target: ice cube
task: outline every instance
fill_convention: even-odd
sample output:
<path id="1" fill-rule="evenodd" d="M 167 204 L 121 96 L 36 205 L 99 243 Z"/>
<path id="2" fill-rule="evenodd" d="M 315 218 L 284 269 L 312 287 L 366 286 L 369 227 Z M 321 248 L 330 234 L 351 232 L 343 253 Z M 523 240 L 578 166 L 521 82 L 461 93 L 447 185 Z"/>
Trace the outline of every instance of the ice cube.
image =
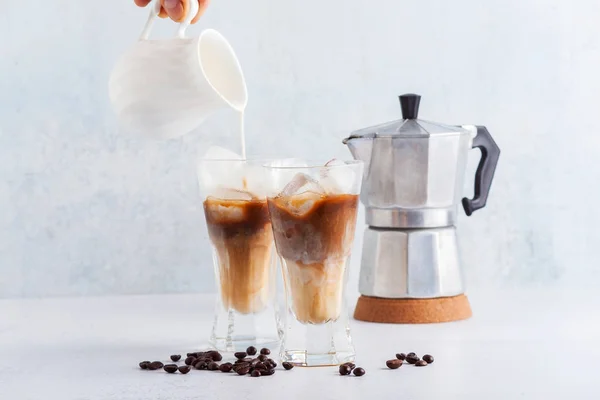
<path id="1" fill-rule="evenodd" d="M 323 193 L 312 192 L 310 191 L 304 191 L 306 192 L 299 193 L 286 198 L 286 205 L 289 210 L 295 214 L 300 216 L 305 214 L 311 210 L 314 206 L 317 201 L 323 199 L 324 195 Z"/>
<path id="2" fill-rule="evenodd" d="M 271 161 L 265 165 L 273 167 L 275 168 L 269 170 L 270 176 L 265 177 L 272 185 L 272 189 L 276 192 L 282 188 L 291 181 L 297 173 L 299 168 L 307 167 L 308 165 L 304 160 L 297 158 L 288 158 Z"/>
<path id="3" fill-rule="evenodd" d="M 322 196 L 326 193 L 324 189 L 318 182 L 308 175 L 303 173 L 297 173 L 292 179 L 284 188 L 279 195 L 286 196 L 292 196 L 300 193 L 308 192 L 316 193 Z"/>
<path id="4" fill-rule="evenodd" d="M 211 194 L 211 196 L 221 199 L 234 200 L 252 200 L 257 198 L 258 196 L 247 190 L 223 187 L 217 187 Z"/>
<path id="5" fill-rule="evenodd" d="M 356 191 L 355 172 L 350 168 L 342 168 L 347 163 L 334 159 L 325 164 L 325 167 L 321 169 L 319 182 L 320 184 L 328 194 L 354 193 Z"/>
<path id="6" fill-rule="evenodd" d="M 245 212 L 244 203 L 234 200 L 220 200 L 213 197 L 208 197 L 206 201 L 206 212 L 210 214 L 212 218 L 216 219 L 219 222 L 241 222 L 245 217 Z"/>
<path id="7" fill-rule="evenodd" d="M 203 158 L 213 160 L 242 160 L 242 157 L 236 153 L 226 148 L 218 146 L 213 146 L 208 149 Z"/>

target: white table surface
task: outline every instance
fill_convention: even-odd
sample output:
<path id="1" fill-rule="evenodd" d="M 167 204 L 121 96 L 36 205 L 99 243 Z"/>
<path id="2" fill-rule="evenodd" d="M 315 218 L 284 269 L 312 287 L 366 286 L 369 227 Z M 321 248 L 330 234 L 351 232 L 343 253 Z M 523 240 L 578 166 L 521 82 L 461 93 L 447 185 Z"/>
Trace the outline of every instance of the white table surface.
<path id="1" fill-rule="evenodd" d="M 291 371 L 280 370 L 273 376 L 255 379 L 217 372 L 192 370 L 188 375 L 170 375 L 160 371 L 142 371 L 136 366 L 142 359 L 167 361 L 169 355 L 201 348 L 208 334 L 212 315 L 213 296 L 201 295 L 130 296 L 126 297 L 0 300 L 0 399 L 120 399 L 237 399 L 458 399 L 600 399 L 600 378 L 596 361 L 600 358 L 600 327 L 599 298 L 595 293 L 541 288 L 532 290 L 480 290 L 469 294 L 476 317 L 464 322 L 432 325 L 411 326 L 370 324 L 352 321 L 353 336 L 357 350 L 357 364 L 366 368 L 367 374 L 361 378 L 339 376 L 334 368 L 295 368 Z M 406 365 L 394 371 L 385 368 L 385 362 L 396 352 L 433 353 L 436 362 L 424 369 Z"/>

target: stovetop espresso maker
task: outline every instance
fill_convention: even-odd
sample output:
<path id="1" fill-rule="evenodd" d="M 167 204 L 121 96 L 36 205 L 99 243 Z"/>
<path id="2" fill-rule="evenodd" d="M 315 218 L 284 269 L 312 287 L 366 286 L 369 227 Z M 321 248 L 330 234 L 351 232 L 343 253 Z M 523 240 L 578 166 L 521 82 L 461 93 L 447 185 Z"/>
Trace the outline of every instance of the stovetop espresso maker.
<path id="1" fill-rule="evenodd" d="M 485 206 L 499 156 L 500 150 L 484 126 L 454 126 L 435 123 L 417 119 L 421 96 L 414 94 L 404 94 L 400 98 L 403 119 L 355 131 L 344 141 L 356 159 L 364 161 L 365 168 L 361 199 L 366 208 L 366 220 L 359 286 L 360 295 L 354 315 L 356 319 L 375 322 L 400 323 L 417 323 L 442 322 L 470 318 L 471 309 L 464 291 L 463 277 L 455 225 L 460 201 L 468 216 Z M 476 171 L 474 199 L 462 198 L 464 178 L 469 152 L 473 148 L 481 149 L 481 160 Z"/>

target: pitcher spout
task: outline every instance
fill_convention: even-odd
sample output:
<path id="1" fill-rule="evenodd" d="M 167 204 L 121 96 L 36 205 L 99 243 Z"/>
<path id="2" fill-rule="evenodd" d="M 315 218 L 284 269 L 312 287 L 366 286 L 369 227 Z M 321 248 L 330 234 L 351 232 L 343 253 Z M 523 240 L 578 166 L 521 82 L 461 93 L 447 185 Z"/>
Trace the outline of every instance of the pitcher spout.
<path id="1" fill-rule="evenodd" d="M 364 161 L 364 177 L 368 176 L 368 172 L 370 167 L 371 158 L 373 142 L 373 138 L 356 138 L 350 137 L 343 140 L 343 143 L 347 145 L 354 159 Z"/>

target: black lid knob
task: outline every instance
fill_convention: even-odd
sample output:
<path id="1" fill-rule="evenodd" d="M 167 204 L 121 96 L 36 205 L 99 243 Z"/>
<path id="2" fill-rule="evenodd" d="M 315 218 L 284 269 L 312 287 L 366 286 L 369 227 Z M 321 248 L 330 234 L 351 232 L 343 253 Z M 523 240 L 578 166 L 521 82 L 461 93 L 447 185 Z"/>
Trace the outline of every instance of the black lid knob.
<path id="1" fill-rule="evenodd" d="M 403 119 L 417 119 L 418 117 L 419 108 L 421 96 L 416 94 L 405 94 L 399 96 L 401 107 Z"/>

